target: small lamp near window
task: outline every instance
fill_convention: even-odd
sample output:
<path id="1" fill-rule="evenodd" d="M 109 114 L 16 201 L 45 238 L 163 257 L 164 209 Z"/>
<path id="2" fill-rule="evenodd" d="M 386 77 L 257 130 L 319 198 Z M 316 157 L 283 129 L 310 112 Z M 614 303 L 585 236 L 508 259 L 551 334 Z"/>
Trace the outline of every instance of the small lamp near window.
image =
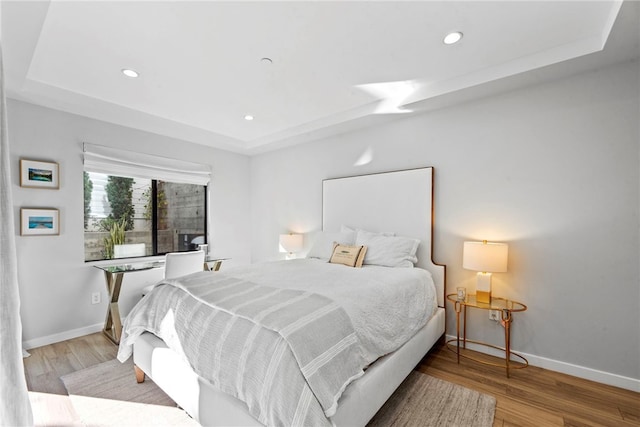
<path id="1" fill-rule="evenodd" d="M 490 303 L 491 299 L 491 272 L 507 272 L 508 245 L 504 243 L 487 242 L 486 240 L 481 242 L 464 242 L 463 255 L 463 268 L 471 270 L 477 271 L 476 300 L 479 302 Z"/>
<path id="2" fill-rule="evenodd" d="M 293 259 L 296 257 L 296 253 L 301 251 L 303 247 L 303 234 L 296 234 L 290 233 L 280 235 L 279 240 L 280 248 L 280 252 L 284 252 L 287 253 L 286 259 Z"/>

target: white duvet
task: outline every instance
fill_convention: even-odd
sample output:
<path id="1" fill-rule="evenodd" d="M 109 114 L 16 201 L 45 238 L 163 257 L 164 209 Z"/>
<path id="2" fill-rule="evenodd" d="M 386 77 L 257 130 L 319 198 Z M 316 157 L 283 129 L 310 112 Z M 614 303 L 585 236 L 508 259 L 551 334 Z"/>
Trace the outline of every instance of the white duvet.
<path id="1" fill-rule="evenodd" d="M 429 272 L 419 268 L 395 268 L 366 265 L 361 268 L 353 268 L 338 264 L 331 264 L 318 259 L 297 259 L 285 261 L 255 264 L 247 266 L 224 269 L 224 274 L 267 286 L 308 291 L 323 295 L 339 303 L 348 314 L 362 346 L 363 354 L 367 363 L 371 363 L 381 356 L 394 351 L 411 338 L 435 313 L 437 306 L 435 286 Z"/>
<path id="2" fill-rule="evenodd" d="M 304 259 L 229 268 L 219 273 L 200 272 L 172 280 L 163 281 L 140 301 L 127 316 L 117 358 L 123 362 L 130 356 L 137 337 L 146 331 L 154 333 L 191 364 L 195 372 L 220 390 L 244 401 L 251 415 L 263 424 L 273 426 L 329 426 L 338 406 L 340 395 L 349 384 L 363 374 L 363 369 L 377 358 L 395 350 L 414 335 L 429 320 L 436 309 L 435 289 L 429 273 L 417 268 L 364 267 L 354 268 L 313 259 Z"/>

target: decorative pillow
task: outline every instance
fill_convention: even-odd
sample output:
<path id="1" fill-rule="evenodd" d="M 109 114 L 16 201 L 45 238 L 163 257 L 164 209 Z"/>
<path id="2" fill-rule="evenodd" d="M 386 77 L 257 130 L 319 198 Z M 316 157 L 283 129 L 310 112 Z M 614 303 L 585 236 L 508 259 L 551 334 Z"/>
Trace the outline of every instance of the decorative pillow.
<path id="1" fill-rule="evenodd" d="M 386 236 L 381 234 L 368 232 L 364 230 L 358 230 L 355 245 L 365 245 L 368 249 L 364 260 L 364 264 L 385 266 L 390 267 L 402 267 L 409 268 L 413 267 L 417 260 L 416 254 L 420 241 L 416 239 L 398 236 Z"/>
<path id="2" fill-rule="evenodd" d="M 343 245 L 336 242 L 334 245 L 332 254 L 329 262 L 332 263 L 342 264 L 351 267 L 361 268 L 363 263 L 367 249 L 365 246 L 361 246 Z"/>
<path id="3" fill-rule="evenodd" d="M 347 245 L 353 245 L 355 242 L 355 231 L 347 232 L 328 232 L 320 231 L 316 233 L 313 245 L 307 254 L 307 258 L 318 258 L 327 261 L 331 258 L 333 252 L 334 242 L 336 242 Z"/>

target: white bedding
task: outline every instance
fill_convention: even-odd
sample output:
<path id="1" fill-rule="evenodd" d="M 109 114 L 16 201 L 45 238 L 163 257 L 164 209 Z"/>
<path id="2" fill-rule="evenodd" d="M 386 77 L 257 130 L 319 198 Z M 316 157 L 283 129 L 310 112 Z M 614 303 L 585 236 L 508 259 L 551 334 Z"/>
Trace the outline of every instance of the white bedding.
<path id="1" fill-rule="evenodd" d="M 254 265 L 229 269 L 221 273 L 198 273 L 169 281 L 151 292 L 136 305 L 125 321 L 118 357 L 122 362 L 129 357 L 136 338 L 146 330 L 163 339 L 167 345 L 188 361 L 196 373 L 221 390 L 246 402 L 250 413 L 264 425 L 329 425 L 328 417 L 335 413 L 337 400 L 346 386 L 361 375 L 365 366 L 402 345 L 427 323 L 437 308 L 434 285 L 427 271 L 415 268 L 395 268 L 371 266 L 354 268 L 313 259 L 304 259 Z M 268 322 L 266 316 L 296 300 L 305 302 L 315 294 L 319 302 L 306 311 L 297 310 L 302 317 L 291 318 L 279 328 L 274 326 L 292 314 L 288 311 Z M 307 339 L 298 348 L 286 347 L 283 339 L 292 344 L 285 330 L 294 332 L 307 323 L 306 318 L 321 321 L 310 335 L 306 333 L 299 337 Z M 334 383 L 323 401 L 316 384 Z M 308 364 L 300 364 L 301 358 L 314 347 L 319 347 Z M 330 348 L 320 344 L 336 335 L 340 329 L 339 341 Z M 316 365 L 328 371 L 326 376 L 311 378 L 307 371 L 314 375 Z M 344 370 L 341 365 L 328 364 L 336 355 L 345 356 Z M 317 317 L 315 313 L 329 313 L 324 307 L 336 310 L 331 316 Z M 259 317 L 246 316 L 247 310 L 257 313 Z"/>
<path id="2" fill-rule="evenodd" d="M 316 259 L 297 259 L 286 261 L 255 264 L 247 266 L 225 269 L 224 274 L 267 286 L 303 290 L 320 294 L 340 303 L 349 316 L 363 348 L 363 354 L 368 364 L 380 357 L 394 351 L 414 335 L 432 316 L 437 308 L 437 301 L 435 287 L 429 271 L 418 268 L 394 268 L 375 266 L 364 266 L 360 268 L 353 268 Z"/>

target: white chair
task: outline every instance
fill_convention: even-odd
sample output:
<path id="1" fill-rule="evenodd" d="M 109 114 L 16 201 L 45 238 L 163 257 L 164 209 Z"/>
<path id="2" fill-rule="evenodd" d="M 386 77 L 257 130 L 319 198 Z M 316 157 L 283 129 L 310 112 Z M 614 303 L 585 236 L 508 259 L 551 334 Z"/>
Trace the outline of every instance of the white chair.
<path id="1" fill-rule="evenodd" d="M 203 251 L 189 251 L 187 252 L 179 252 L 167 253 L 165 256 L 165 266 L 164 279 L 171 279 L 204 270 L 205 255 Z"/>
<path id="2" fill-rule="evenodd" d="M 203 251 L 190 251 L 186 252 L 177 252 L 167 253 L 165 256 L 165 264 L 164 279 L 172 279 L 200 271 L 204 271 L 205 255 Z M 144 287 L 142 291 L 143 296 L 150 292 L 155 285 L 155 284 Z"/>

